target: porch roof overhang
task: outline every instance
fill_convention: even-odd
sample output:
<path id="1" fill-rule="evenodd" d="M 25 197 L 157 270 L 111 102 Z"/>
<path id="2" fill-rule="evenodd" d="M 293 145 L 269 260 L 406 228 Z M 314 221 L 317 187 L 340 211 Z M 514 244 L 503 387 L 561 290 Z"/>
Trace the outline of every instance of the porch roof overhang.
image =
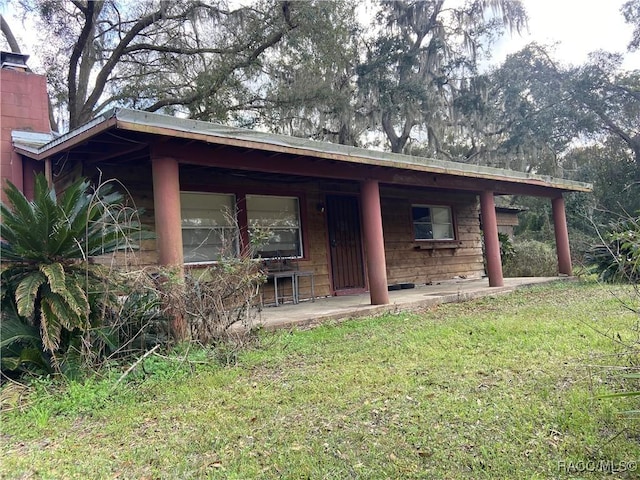
<path id="1" fill-rule="evenodd" d="M 123 156 L 143 150 L 159 151 L 164 155 L 175 156 L 180 163 L 288 174 L 297 174 L 349 180 L 376 179 L 386 183 L 457 189 L 472 191 L 491 190 L 501 194 L 521 194 L 557 197 L 563 192 L 588 192 L 592 190 L 591 184 L 516 171 L 372 150 L 269 133 L 123 108 L 117 108 L 104 113 L 86 124 L 39 147 L 14 139 L 14 148 L 17 153 L 40 161 L 75 152 L 92 157 L 92 161 Z M 223 148 L 242 153 L 233 157 L 223 155 L 211 155 L 212 147 Z M 199 155 L 184 155 L 186 143 L 190 152 L 199 152 Z M 98 147 L 109 144 L 109 148 Z"/>

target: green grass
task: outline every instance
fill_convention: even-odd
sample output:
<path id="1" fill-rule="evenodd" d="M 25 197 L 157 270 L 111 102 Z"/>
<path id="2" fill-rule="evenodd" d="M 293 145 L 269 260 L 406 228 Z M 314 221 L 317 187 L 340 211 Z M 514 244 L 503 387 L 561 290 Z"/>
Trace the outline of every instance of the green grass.
<path id="1" fill-rule="evenodd" d="M 441 306 L 419 315 L 400 314 L 324 326 L 308 331 L 265 334 L 262 348 L 241 353 L 237 367 L 219 367 L 204 350 L 192 351 L 188 361 L 149 358 L 141 370 L 113 389 L 120 371 L 113 371 L 110 378 L 58 388 L 48 382 L 37 383 L 25 399 L 2 417 L 2 478 L 296 478 L 431 478 L 435 479 L 484 478 L 602 478 L 606 468 L 640 460 L 640 430 L 636 422 L 619 416 L 618 411 L 637 407 L 637 399 L 595 399 L 597 395 L 614 391 L 615 386 L 602 370 L 584 364 L 613 364 L 616 344 L 600 332 L 632 339 L 638 316 L 624 310 L 606 289 L 592 284 L 565 284 L 525 290 L 506 296 Z M 614 478 L 636 478 L 637 472 L 617 472 Z"/>

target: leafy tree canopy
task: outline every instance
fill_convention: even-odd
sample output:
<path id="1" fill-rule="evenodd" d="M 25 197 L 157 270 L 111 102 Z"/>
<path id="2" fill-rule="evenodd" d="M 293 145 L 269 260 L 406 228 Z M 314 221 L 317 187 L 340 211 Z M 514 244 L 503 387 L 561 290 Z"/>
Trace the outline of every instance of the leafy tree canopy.
<path id="1" fill-rule="evenodd" d="M 224 0 L 190 1 L 143 0 L 139 2 L 108 0 L 99 2 L 84 0 L 61 2 L 54 0 L 20 0 L 24 15 L 33 16 L 39 26 L 44 64 L 56 104 L 64 109 L 69 128 L 78 127 L 109 106 L 121 105 L 152 111 L 164 110 L 170 114 L 182 110 L 196 117 L 225 119 L 226 113 L 241 101 L 243 91 L 237 87 L 252 79 L 265 52 L 276 44 L 290 31 L 297 27 L 296 10 L 306 7 L 304 3 L 270 0 L 258 0 L 246 6 L 232 6 Z"/>
<path id="2" fill-rule="evenodd" d="M 41 43 L 54 104 L 64 110 L 70 128 L 80 125 L 108 107 L 119 105 L 244 126 L 257 126 L 270 131 L 358 146 L 377 147 L 398 152 L 577 178 L 576 157 L 571 152 L 577 148 L 602 146 L 613 141 L 635 169 L 630 181 L 640 181 L 639 72 L 622 70 L 620 55 L 597 51 L 583 66 L 560 65 L 546 47 L 534 43 L 507 58 L 503 64 L 487 72 L 479 71 L 479 60 L 491 54 L 492 41 L 506 30 L 516 33 L 526 27 L 526 12 L 519 0 L 412 0 L 357 4 L 345 0 L 294 2 L 283 0 L 257 0 L 246 2 L 219 0 L 167 2 L 158 0 L 89 2 L 85 1 L 19 0 L 22 13 L 36 19 L 44 36 Z M 620 12 L 636 27 L 640 20 L 640 0 L 629 0 Z M 18 48 L 6 22 L 0 24 L 9 48 Z"/>

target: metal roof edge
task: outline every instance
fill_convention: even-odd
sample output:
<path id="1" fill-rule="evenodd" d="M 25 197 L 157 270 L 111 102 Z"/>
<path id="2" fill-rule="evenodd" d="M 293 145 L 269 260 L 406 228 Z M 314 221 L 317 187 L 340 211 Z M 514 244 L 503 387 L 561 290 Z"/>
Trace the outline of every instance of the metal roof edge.
<path id="1" fill-rule="evenodd" d="M 56 138 L 36 149 L 19 147 L 24 151 L 40 157 L 64 143 L 71 142 L 84 133 L 105 123 L 104 128 L 114 124 L 120 129 L 146 131 L 143 127 L 152 128 L 160 128 L 182 133 L 184 137 L 196 134 L 202 138 L 217 138 L 245 142 L 251 144 L 254 149 L 269 150 L 270 146 L 300 150 L 299 154 L 312 153 L 317 157 L 339 156 L 339 160 L 364 163 L 370 161 L 374 165 L 409 169 L 413 166 L 418 170 L 461 176 L 476 176 L 501 181 L 535 184 L 566 191 L 592 191 L 591 184 L 554 177 L 492 167 L 399 154 L 313 140 L 234 127 L 203 121 L 175 117 L 163 114 L 148 112 L 126 108 L 113 108 L 103 113 L 87 123 L 71 131 Z"/>
<path id="2" fill-rule="evenodd" d="M 73 130 L 59 136 L 48 143 L 40 147 L 36 152 L 39 156 L 54 148 L 59 145 L 60 145 L 77 137 L 83 133 L 115 117 L 117 109 L 114 108 L 106 111 L 102 114 L 96 117 L 90 121 Z"/>
<path id="3" fill-rule="evenodd" d="M 39 147 L 51 141 L 56 137 L 54 132 L 35 132 L 27 130 L 12 130 L 11 132 L 12 142 L 27 146 L 37 146 Z"/>
<path id="4" fill-rule="evenodd" d="M 33 158 L 37 158 L 38 150 L 44 145 L 56 138 L 56 134 L 53 132 L 36 132 L 24 130 L 11 130 L 11 141 L 14 148 L 17 153 Z"/>
<path id="5" fill-rule="evenodd" d="M 126 127 L 122 122 L 152 127 L 164 128 L 189 134 L 198 133 L 206 136 L 239 140 L 264 145 L 262 149 L 269 145 L 303 150 L 320 154 L 333 154 L 355 159 L 382 161 L 389 166 L 401 168 L 405 165 L 414 165 L 427 167 L 435 173 L 445 173 L 472 176 L 474 173 L 489 176 L 497 180 L 526 182 L 533 181 L 542 182 L 553 188 L 562 190 L 589 191 L 593 188 L 591 184 L 554 177 L 492 167 L 399 154 L 319 141 L 228 126 L 204 121 L 174 117 L 167 115 L 124 108 L 119 108 L 115 113 L 119 126 Z"/>

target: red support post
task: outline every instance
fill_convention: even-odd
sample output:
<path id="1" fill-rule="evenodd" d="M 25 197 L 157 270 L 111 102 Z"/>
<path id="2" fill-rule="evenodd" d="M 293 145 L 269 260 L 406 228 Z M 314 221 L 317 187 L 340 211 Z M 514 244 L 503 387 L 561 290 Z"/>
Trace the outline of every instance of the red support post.
<path id="1" fill-rule="evenodd" d="M 158 253 L 158 262 L 160 266 L 170 267 L 178 275 L 177 284 L 169 283 L 168 286 L 165 306 L 170 318 L 171 333 L 176 341 L 183 341 L 189 337 L 187 325 L 182 311 L 174 299 L 183 297 L 183 285 L 180 280 L 184 278 L 182 234 L 181 223 L 179 168 L 177 160 L 170 157 L 156 156 L 152 155 L 152 174 L 156 236 L 156 245 Z"/>
<path id="2" fill-rule="evenodd" d="M 390 303 L 388 291 L 384 242 L 378 180 L 366 180 L 361 183 L 362 217 L 364 238 L 371 303 L 373 305 L 382 305 Z"/>
<path id="3" fill-rule="evenodd" d="M 558 264 L 558 270 L 560 274 L 572 275 L 572 266 L 569 241 L 568 231 L 566 219 L 565 206 L 564 198 L 561 196 L 552 199 L 552 207 L 554 227 Z"/>
<path id="4" fill-rule="evenodd" d="M 152 169 L 156 238 L 158 254 L 158 264 L 165 266 L 171 266 L 183 268 L 183 253 L 181 220 L 180 197 L 179 169 L 177 160 L 169 157 L 152 157 Z"/>
<path id="5" fill-rule="evenodd" d="M 497 223 L 497 218 L 495 208 L 494 196 L 492 191 L 482 191 L 480 194 L 480 199 L 482 219 L 482 225 L 484 237 L 486 261 L 487 261 L 487 272 L 489 279 L 489 287 L 500 287 L 504 285 L 499 241 Z"/>

